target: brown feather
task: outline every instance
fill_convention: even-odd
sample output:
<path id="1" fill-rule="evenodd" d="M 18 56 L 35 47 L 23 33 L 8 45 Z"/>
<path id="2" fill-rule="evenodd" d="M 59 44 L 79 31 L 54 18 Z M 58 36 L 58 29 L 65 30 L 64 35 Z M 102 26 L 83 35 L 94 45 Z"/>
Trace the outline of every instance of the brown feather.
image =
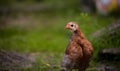
<path id="1" fill-rule="evenodd" d="M 70 28 L 71 23 L 69 24 L 68 22 L 67 27 L 67 28 L 71 29 L 73 32 L 71 39 L 65 53 L 65 56 L 63 58 L 62 66 L 65 70 L 66 71 L 72 71 L 72 69 L 78 69 L 80 71 L 85 71 L 88 66 L 89 66 L 89 61 L 90 63 L 91 58 L 93 55 L 93 48 L 91 42 L 90 42 L 87 40 L 82 32 L 78 26 L 76 29 L 77 30 L 72 30 L 71 26 Z M 74 23 L 72 23 L 76 25 L 78 24 Z"/>

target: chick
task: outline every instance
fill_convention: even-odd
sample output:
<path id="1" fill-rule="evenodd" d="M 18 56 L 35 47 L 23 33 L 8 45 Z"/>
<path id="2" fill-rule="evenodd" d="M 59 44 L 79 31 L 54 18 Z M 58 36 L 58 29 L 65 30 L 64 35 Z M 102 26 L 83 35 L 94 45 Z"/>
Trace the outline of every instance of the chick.
<path id="1" fill-rule="evenodd" d="M 89 63 L 93 55 L 93 48 L 91 43 L 86 39 L 84 35 L 80 29 L 79 25 L 77 23 L 73 22 L 69 22 L 68 24 L 67 22 L 66 29 L 67 29 L 71 31 L 72 32 L 72 36 L 69 43 L 68 47 L 66 49 L 65 54 L 63 58 L 61 66 L 63 69 L 63 71 L 72 71 L 74 69 L 78 69 L 78 71 L 85 71 L 86 69 L 89 65 Z"/>

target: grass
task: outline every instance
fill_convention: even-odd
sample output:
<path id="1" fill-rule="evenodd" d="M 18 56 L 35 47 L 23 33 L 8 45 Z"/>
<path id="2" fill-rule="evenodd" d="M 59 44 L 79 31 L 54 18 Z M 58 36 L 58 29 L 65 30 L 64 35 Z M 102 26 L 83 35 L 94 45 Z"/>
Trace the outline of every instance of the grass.
<path id="1" fill-rule="evenodd" d="M 104 26 L 106 26 L 111 23 L 109 22 L 115 21 L 110 19 L 112 18 L 108 18 L 106 22 L 105 19 L 105 18 L 96 17 L 86 14 L 85 14 L 81 13 L 83 14 L 72 15 L 72 17 L 67 16 L 63 17 L 65 16 L 46 17 L 42 17 L 45 19 L 41 19 L 41 14 L 39 17 L 33 16 L 36 23 L 32 23 L 34 26 L 34 24 L 37 26 L 31 27 L 27 29 L 24 27 L 25 28 L 17 27 L 13 27 L 2 30 L 1 31 L 1 43 L 0 43 L 2 48 L 6 48 L 9 49 L 8 47 L 11 46 L 10 48 L 12 47 L 12 49 L 14 48 L 21 51 L 22 50 L 30 52 L 33 51 L 37 51 L 41 50 L 44 51 L 48 50 L 61 51 L 66 48 L 67 45 L 70 37 L 70 32 L 64 28 L 67 22 L 70 21 L 77 21 L 79 24 L 82 30 L 85 34 L 88 39 L 90 39 L 93 33 L 98 30 Z M 8 45 L 3 45 L 6 43 Z M 44 20 L 48 19 L 47 20 L 47 21 Z M 39 21 L 40 18 L 41 20 Z M 37 23 L 37 25 L 35 24 Z"/>
<path id="2" fill-rule="evenodd" d="M 60 65 L 62 57 L 67 46 L 68 45 L 71 34 L 69 31 L 64 28 L 67 22 L 72 21 L 78 22 L 78 25 L 79 23 L 81 29 L 89 40 L 91 41 L 95 50 L 94 57 L 95 58 L 97 57 L 97 53 L 102 49 L 106 47 L 110 47 L 112 44 L 112 42 L 108 44 L 107 41 L 113 41 L 108 39 L 111 37 L 97 38 L 93 38 L 93 33 L 102 28 L 110 24 L 116 20 L 112 17 L 104 17 L 97 15 L 92 15 L 85 13 L 81 13 L 76 10 L 76 9 L 68 7 L 73 3 L 72 2 L 72 1 L 66 5 L 67 7 L 62 9 L 61 8 L 60 4 L 57 6 L 58 3 L 63 3 L 63 1 L 57 2 L 58 1 L 52 0 L 50 2 L 48 3 L 53 3 L 52 1 L 56 4 L 57 10 L 49 11 L 36 12 L 31 14 L 32 13 L 25 13 L 25 16 L 27 16 L 31 19 L 25 19 L 29 22 L 26 27 L 25 23 L 20 26 L 18 25 L 21 24 L 17 17 L 16 16 L 14 21 L 18 20 L 17 21 L 19 22 L 13 22 L 14 24 L 18 24 L 17 25 L 10 27 L 5 27 L 5 28 L 0 30 L 0 49 L 11 50 L 13 50 L 24 53 L 39 53 L 36 64 L 31 68 L 22 70 L 25 71 L 59 71 L 60 69 Z M 93 60 L 91 63 L 91 67 L 93 67 L 99 64 L 100 63 L 97 63 Z M 118 46 L 120 41 L 116 41 L 118 42 L 117 44 L 113 44 L 113 45 Z M 76 6 L 78 2 L 75 2 L 71 7 L 74 5 Z M 45 4 L 46 3 L 49 1 L 45 0 Z M 118 37 L 119 39 L 119 36 L 115 38 L 115 41 Z M 32 3 L 31 1 L 30 4 Z"/>

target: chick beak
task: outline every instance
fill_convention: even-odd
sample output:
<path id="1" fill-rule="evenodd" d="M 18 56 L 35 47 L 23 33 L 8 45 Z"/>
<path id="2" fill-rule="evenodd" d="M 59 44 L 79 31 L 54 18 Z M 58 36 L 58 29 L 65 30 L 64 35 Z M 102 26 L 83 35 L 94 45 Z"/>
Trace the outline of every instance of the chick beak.
<path id="1" fill-rule="evenodd" d="M 70 25 L 68 23 L 65 27 L 66 29 L 70 29 Z"/>

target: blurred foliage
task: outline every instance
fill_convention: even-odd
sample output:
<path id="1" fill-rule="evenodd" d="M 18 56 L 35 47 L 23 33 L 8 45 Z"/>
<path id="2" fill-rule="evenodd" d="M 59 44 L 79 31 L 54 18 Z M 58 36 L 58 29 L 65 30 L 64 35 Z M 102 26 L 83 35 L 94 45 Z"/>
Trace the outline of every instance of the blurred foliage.
<path id="1" fill-rule="evenodd" d="M 11 0 L 0 0 L 0 6 L 8 6 L 15 1 Z"/>
<path id="2" fill-rule="evenodd" d="M 106 31 L 102 33 L 106 33 L 104 34 L 103 35 L 96 38 L 92 38 L 95 39 L 91 42 L 93 42 L 93 46 L 96 47 L 96 49 L 95 47 L 96 52 L 94 57 L 97 58 L 97 53 L 101 50 L 105 48 L 119 48 L 120 40 L 118 40 L 120 37 L 120 32 L 119 34 L 120 30 L 119 29 L 115 29 L 111 31 L 106 30 Z M 113 32 L 115 33 L 112 33 Z M 110 34 L 111 33 L 113 34 Z"/>
<path id="3" fill-rule="evenodd" d="M 34 71 L 32 70 L 39 71 L 46 71 L 50 70 L 52 71 L 56 71 L 60 69 L 60 63 L 65 50 L 69 42 L 70 37 L 71 33 L 64 29 L 65 26 L 67 22 L 72 21 L 77 21 L 80 26 L 80 27 L 86 36 L 92 43 L 95 50 L 94 57 L 95 59 L 97 56 L 97 54 L 101 49 L 109 47 L 115 47 L 119 46 L 120 41 L 118 40 L 120 35 L 117 33 L 118 34 L 111 37 L 112 36 L 107 35 L 107 32 L 104 37 L 93 38 L 93 33 L 102 28 L 107 26 L 108 25 L 112 22 L 116 20 L 113 16 L 105 17 L 94 14 L 91 15 L 87 13 L 80 12 L 79 7 L 79 0 L 74 1 L 70 0 L 11 0 L 13 1 L 9 0 L 5 1 L 6 0 L 2 0 L 0 3 L 4 5 L 9 5 L 9 7 L 16 7 L 19 5 L 26 10 L 27 10 L 28 6 L 36 4 L 43 6 L 41 8 L 45 6 L 50 7 L 48 8 L 43 8 L 46 10 L 31 12 L 28 10 L 27 12 L 21 11 L 15 11 L 11 13 L 10 18 L 8 18 L 7 22 L 7 26 L 4 26 L 4 28 L 0 28 L 0 49 L 10 50 L 14 51 L 13 50 L 20 52 L 24 52 L 31 53 L 39 52 L 40 53 L 40 57 L 39 55 L 37 62 L 34 66 L 35 67 L 26 70 L 25 68 L 25 71 Z M 92 60 L 91 65 L 91 67 L 93 67 L 100 63 L 93 62 Z M 20 9 L 19 6 L 18 9 Z"/>

